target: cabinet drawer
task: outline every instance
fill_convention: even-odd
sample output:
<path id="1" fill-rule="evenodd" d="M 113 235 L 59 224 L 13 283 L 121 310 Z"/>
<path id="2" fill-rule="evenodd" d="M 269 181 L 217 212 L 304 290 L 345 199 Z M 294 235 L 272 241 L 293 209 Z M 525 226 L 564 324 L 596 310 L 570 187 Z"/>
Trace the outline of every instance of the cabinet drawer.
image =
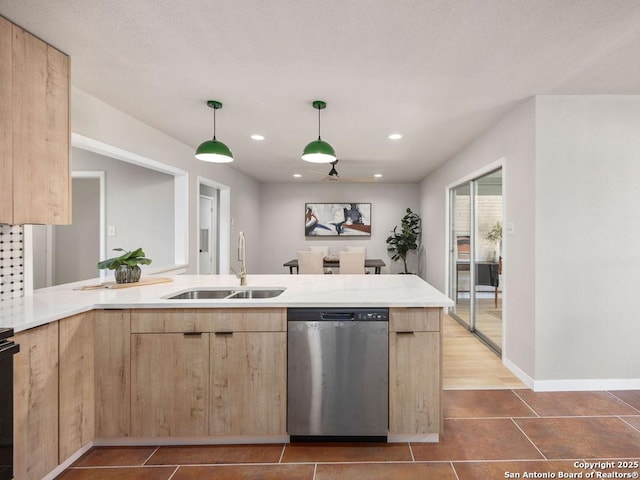
<path id="1" fill-rule="evenodd" d="M 175 333 L 208 332 L 275 331 L 282 332 L 286 331 L 286 308 L 263 308 L 237 309 L 139 309 L 131 311 L 131 333 Z"/>
<path id="2" fill-rule="evenodd" d="M 442 309 L 434 307 L 432 308 L 391 308 L 390 313 L 389 332 L 441 331 L 441 317 Z"/>
<path id="3" fill-rule="evenodd" d="M 199 309 L 196 314 L 199 324 L 205 325 L 206 331 L 217 332 L 243 332 L 241 331 L 266 332 L 271 331 L 282 332 L 286 332 L 286 309 L 282 308 L 253 308 L 249 309 Z"/>
<path id="4" fill-rule="evenodd" d="M 197 318 L 195 309 L 139 309 L 131 311 L 131 333 L 172 333 L 199 332 L 208 331 L 203 324 L 199 323 Z"/>

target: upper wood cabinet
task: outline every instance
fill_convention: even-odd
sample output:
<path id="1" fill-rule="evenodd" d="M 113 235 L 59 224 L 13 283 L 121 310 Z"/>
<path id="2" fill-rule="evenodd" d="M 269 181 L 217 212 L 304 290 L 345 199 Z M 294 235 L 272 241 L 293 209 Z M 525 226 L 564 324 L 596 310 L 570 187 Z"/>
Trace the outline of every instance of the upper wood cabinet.
<path id="1" fill-rule="evenodd" d="M 69 57 L 0 16 L 0 223 L 17 224 L 71 224 L 70 126 L 70 64 Z"/>

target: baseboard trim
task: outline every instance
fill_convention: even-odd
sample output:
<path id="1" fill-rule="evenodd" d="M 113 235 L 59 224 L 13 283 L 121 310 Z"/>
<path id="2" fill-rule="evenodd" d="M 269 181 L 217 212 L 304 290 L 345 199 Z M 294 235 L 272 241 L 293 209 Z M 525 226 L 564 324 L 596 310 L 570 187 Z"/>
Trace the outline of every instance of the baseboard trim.
<path id="1" fill-rule="evenodd" d="M 59 465 L 53 470 L 41 479 L 43 480 L 53 480 L 60 475 L 90 449 L 94 446 L 94 442 L 89 442 L 64 461 L 63 463 Z"/>
<path id="2" fill-rule="evenodd" d="M 405 443 L 409 442 L 414 443 L 435 443 L 439 442 L 439 433 L 433 433 L 431 434 L 388 434 L 387 439 L 387 443 Z"/>
<path id="3" fill-rule="evenodd" d="M 575 391 L 599 391 L 622 390 L 640 390 L 640 378 L 622 379 L 566 379 L 544 380 L 535 380 L 528 375 L 511 361 L 503 357 L 503 365 L 508 369 L 526 385 L 531 389 L 536 392 Z"/>
<path id="4" fill-rule="evenodd" d="M 532 390 L 534 389 L 534 380 L 527 374 L 512 362 L 508 359 L 503 357 L 502 362 L 505 367 L 509 370 L 521 381 Z"/>
<path id="5" fill-rule="evenodd" d="M 250 444 L 289 443 L 289 435 L 226 436 L 187 437 L 126 437 L 98 438 L 93 441 L 93 446 L 141 446 L 158 445 L 162 446 L 169 445 L 212 445 L 235 444 Z"/>
<path id="6" fill-rule="evenodd" d="M 535 380 L 533 390 L 537 392 L 570 391 L 599 391 L 622 390 L 640 390 L 640 378 L 633 379 L 573 379 L 551 380 Z"/>

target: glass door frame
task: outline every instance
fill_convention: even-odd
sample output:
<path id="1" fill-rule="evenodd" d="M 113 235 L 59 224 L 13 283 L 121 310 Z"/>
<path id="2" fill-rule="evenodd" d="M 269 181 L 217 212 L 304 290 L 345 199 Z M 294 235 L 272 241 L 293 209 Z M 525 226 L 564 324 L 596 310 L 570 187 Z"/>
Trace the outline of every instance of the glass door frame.
<path id="1" fill-rule="evenodd" d="M 482 178 L 502 169 L 502 222 L 504 226 L 505 202 L 505 166 L 502 159 L 458 181 L 447 186 L 447 242 L 446 246 L 447 252 L 446 268 L 448 296 L 457 304 L 458 273 L 457 264 L 455 221 L 455 205 L 456 190 L 468 185 L 469 191 L 469 238 L 470 242 L 469 263 L 469 318 L 468 322 L 454 312 L 455 307 L 449 311 L 450 315 L 481 340 L 496 353 L 501 356 L 503 348 L 476 329 L 476 272 L 475 265 L 477 252 L 476 207 L 477 181 Z M 504 339 L 504 298 L 505 294 L 503 286 L 502 291 L 503 300 L 502 327 Z M 503 256 L 504 254 L 504 236 L 503 238 Z"/>
<path id="2" fill-rule="evenodd" d="M 469 180 L 449 189 L 449 221 L 448 229 L 449 233 L 448 256 L 449 260 L 448 265 L 449 279 L 449 296 L 457 305 L 458 297 L 458 287 L 459 283 L 457 263 L 458 259 L 456 254 L 457 238 L 455 227 L 456 190 L 468 186 L 469 190 L 469 284 L 469 317 L 468 321 L 451 311 L 452 316 L 472 332 L 475 330 L 475 293 L 472 287 L 475 283 L 475 270 L 473 267 L 473 257 L 475 250 L 475 225 L 474 204 L 473 199 L 475 195 L 475 186 L 473 181 Z"/>

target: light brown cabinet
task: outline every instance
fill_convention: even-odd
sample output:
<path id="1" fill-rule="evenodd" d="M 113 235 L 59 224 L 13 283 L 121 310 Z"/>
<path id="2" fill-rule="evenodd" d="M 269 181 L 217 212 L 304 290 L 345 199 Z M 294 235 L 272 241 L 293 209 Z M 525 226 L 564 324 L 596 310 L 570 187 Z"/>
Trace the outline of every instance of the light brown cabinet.
<path id="1" fill-rule="evenodd" d="M 125 437 L 130 435 L 130 347 L 130 310 L 95 310 L 94 315 L 95 343 L 94 365 L 95 369 L 95 434 L 96 438 L 117 437 Z"/>
<path id="2" fill-rule="evenodd" d="M 147 309 L 131 311 L 131 372 L 131 434 L 135 436 L 264 435 L 286 435 L 286 309 L 175 309 Z"/>
<path id="3" fill-rule="evenodd" d="M 13 145 L 12 140 L 13 132 L 12 85 L 13 81 L 12 66 L 12 24 L 0 16 L 0 223 L 10 223 L 13 219 Z"/>
<path id="4" fill-rule="evenodd" d="M 222 333 L 218 332 L 211 336 L 211 393 L 209 431 L 209 435 L 284 435 L 286 431 L 285 407 L 286 403 L 286 332 L 244 332 Z"/>
<path id="5" fill-rule="evenodd" d="M 16 341 L 21 349 L 15 358 L 14 373 L 14 436 L 15 478 L 26 479 L 40 479 L 69 457 L 94 439 L 94 336 L 93 311 L 70 317 L 16 334 Z"/>
<path id="6" fill-rule="evenodd" d="M 132 335 L 131 412 L 131 433 L 135 437 L 180 436 L 202 436 L 207 434 L 209 389 L 209 334 L 169 333 L 144 333 Z"/>
<path id="7" fill-rule="evenodd" d="M 43 326 L 17 333 L 14 338 L 21 350 L 14 358 L 14 478 L 24 480 L 40 480 L 58 465 L 59 450 L 58 431 L 58 357 L 58 321 Z"/>
<path id="8" fill-rule="evenodd" d="M 70 66 L 69 57 L 21 28 L 0 17 L 0 168 L 0 223 L 17 224 L 71 224 L 70 128 L 69 94 L 70 90 Z"/>
<path id="9" fill-rule="evenodd" d="M 441 308 L 392 308 L 390 312 L 389 341 L 389 435 L 403 436 L 416 439 L 421 437 L 440 434 L 442 421 L 441 406 L 442 377 L 441 372 Z"/>
<path id="10" fill-rule="evenodd" d="M 64 461 L 81 448 L 93 440 L 95 436 L 94 349 L 94 332 L 93 311 L 59 320 L 59 464 Z"/>

